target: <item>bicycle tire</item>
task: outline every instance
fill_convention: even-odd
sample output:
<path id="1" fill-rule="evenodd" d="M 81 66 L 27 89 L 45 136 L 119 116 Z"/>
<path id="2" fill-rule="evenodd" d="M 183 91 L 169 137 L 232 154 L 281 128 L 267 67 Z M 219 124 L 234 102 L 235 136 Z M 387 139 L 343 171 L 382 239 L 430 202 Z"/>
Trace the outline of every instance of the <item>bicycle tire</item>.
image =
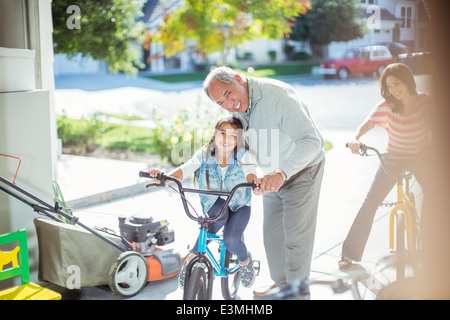
<path id="1" fill-rule="evenodd" d="M 208 295 L 207 274 L 205 271 L 205 269 L 199 266 L 194 266 L 191 273 L 190 277 L 185 279 L 185 285 L 183 297 L 184 300 L 208 300 Z"/>
<path id="2" fill-rule="evenodd" d="M 387 285 L 380 290 L 376 296 L 376 300 L 416 300 L 420 299 L 419 293 L 420 291 L 420 287 L 417 279 L 411 278 L 406 278 L 399 281 L 396 281 Z"/>
<path id="3" fill-rule="evenodd" d="M 396 249 L 395 251 L 398 257 L 399 257 L 397 265 L 397 280 L 404 279 L 405 275 L 405 270 L 406 264 L 404 261 L 404 257 L 406 253 L 405 242 L 405 220 L 402 212 L 398 211 L 396 214 Z"/>
<path id="4" fill-rule="evenodd" d="M 221 284 L 222 294 L 225 300 L 234 300 L 238 297 L 237 294 L 241 280 L 241 275 L 240 277 L 241 271 L 239 270 L 234 273 L 221 278 Z M 224 268 L 228 269 L 235 264 L 239 264 L 237 257 L 227 250 L 226 251 L 224 261 Z"/>
<path id="5" fill-rule="evenodd" d="M 112 292 L 122 297 L 133 297 L 142 291 L 147 282 L 148 270 L 147 262 L 144 256 L 137 252 L 133 251 L 125 251 L 119 255 L 118 259 L 114 262 L 110 268 L 109 275 L 109 285 Z"/>

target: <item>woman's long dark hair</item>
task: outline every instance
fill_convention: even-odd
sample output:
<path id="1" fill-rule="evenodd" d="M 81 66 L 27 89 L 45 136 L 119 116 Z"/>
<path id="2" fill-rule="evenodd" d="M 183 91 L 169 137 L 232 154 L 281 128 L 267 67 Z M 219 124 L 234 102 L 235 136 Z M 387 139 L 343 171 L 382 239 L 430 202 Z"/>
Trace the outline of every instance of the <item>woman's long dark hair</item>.
<path id="1" fill-rule="evenodd" d="M 411 94 L 417 94 L 416 85 L 413 73 L 409 67 L 404 64 L 400 63 L 395 63 L 387 66 L 384 70 L 379 80 L 381 92 L 382 97 L 388 102 L 394 105 L 393 112 L 396 113 L 402 113 L 404 109 L 402 102 L 393 97 L 389 92 L 387 85 L 387 77 L 392 76 L 398 79 L 406 85 L 408 89 Z"/>

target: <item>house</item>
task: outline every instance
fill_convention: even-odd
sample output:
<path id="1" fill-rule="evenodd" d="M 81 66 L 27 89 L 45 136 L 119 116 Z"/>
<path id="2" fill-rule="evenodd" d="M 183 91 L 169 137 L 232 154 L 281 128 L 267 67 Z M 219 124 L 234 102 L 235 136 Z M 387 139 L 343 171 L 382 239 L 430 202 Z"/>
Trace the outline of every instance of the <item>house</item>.
<path id="1" fill-rule="evenodd" d="M 352 46 L 368 45 L 380 42 L 396 42 L 401 43 L 409 47 L 412 52 L 429 51 L 431 39 L 430 22 L 426 1 L 418 0 L 361 0 L 361 17 L 362 21 L 367 27 L 368 31 L 364 37 L 345 42 L 332 42 L 328 47 L 328 58 L 335 58 L 341 56 L 345 49 Z"/>
<path id="2" fill-rule="evenodd" d="M 179 69 L 184 71 L 190 68 L 188 60 L 188 52 L 186 51 L 169 58 L 164 58 L 164 47 L 160 44 L 154 41 L 149 41 L 144 44 L 143 53 L 143 61 L 146 65 L 146 69 L 151 72 L 163 72 L 167 69 Z M 144 22 L 146 31 L 150 33 L 154 33 L 162 22 L 165 14 L 172 12 L 184 3 L 182 0 L 167 0 L 163 1 L 157 0 L 148 0 L 144 5 L 142 9 L 144 15 L 138 20 Z"/>

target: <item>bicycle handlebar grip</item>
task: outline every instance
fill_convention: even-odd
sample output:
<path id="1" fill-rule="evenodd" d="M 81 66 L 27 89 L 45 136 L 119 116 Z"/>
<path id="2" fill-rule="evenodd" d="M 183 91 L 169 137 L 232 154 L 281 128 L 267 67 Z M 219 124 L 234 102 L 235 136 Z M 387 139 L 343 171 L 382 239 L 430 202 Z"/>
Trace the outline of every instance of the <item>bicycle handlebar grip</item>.
<path id="1" fill-rule="evenodd" d="M 364 151 L 366 149 L 366 145 L 362 143 L 360 143 L 360 148 L 358 149 Z M 346 143 L 345 146 L 347 148 L 349 148 L 349 143 Z"/>
<path id="2" fill-rule="evenodd" d="M 139 177 L 151 178 L 150 174 L 148 172 L 144 171 L 140 171 L 139 173 Z"/>

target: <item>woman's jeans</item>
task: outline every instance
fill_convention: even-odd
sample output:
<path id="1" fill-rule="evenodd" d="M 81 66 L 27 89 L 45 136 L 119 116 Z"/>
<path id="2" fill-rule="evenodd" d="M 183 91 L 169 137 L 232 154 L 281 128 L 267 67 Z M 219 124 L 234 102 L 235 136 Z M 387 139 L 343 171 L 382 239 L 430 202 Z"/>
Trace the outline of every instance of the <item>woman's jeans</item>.
<path id="1" fill-rule="evenodd" d="M 379 206 L 381 205 L 396 183 L 394 178 L 386 174 L 383 168 L 380 164 L 376 173 L 375 177 L 363 203 L 343 244 L 342 251 L 343 256 L 354 261 L 361 261 L 362 256 L 371 230 L 375 215 Z M 426 174 L 420 166 L 416 166 L 416 170 L 411 170 L 421 186 L 425 197 L 425 182 Z M 390 174 L 397 172 L 401 172 L 401 165 L 405 162 L 392 160 L 388 163 L 387 170 Z"/>
<path id="2" fill-rule="evenodd" d="M 242 236 L 250 218 L 251 208 L 250 206 L 243 206 L 234 212 L 227 208 L 222 218 L 216 222 L 209 225 L 208 230 L 209 233 L 217 233 L 223 226 L 224 228 L 223 235 L 224 243 L 228 251 L 234 254 L 238 257 L 239 261 L 243 261 L 247 260 L 248 256 L 247 248 L 242 239 Z M 208 217 L 216 217 L 220 212 L 225 200 L 220 197 L 214 204 L 208 212 Z M 194 253 L 198 254 L 198 238 L 193 249 Z"/>

